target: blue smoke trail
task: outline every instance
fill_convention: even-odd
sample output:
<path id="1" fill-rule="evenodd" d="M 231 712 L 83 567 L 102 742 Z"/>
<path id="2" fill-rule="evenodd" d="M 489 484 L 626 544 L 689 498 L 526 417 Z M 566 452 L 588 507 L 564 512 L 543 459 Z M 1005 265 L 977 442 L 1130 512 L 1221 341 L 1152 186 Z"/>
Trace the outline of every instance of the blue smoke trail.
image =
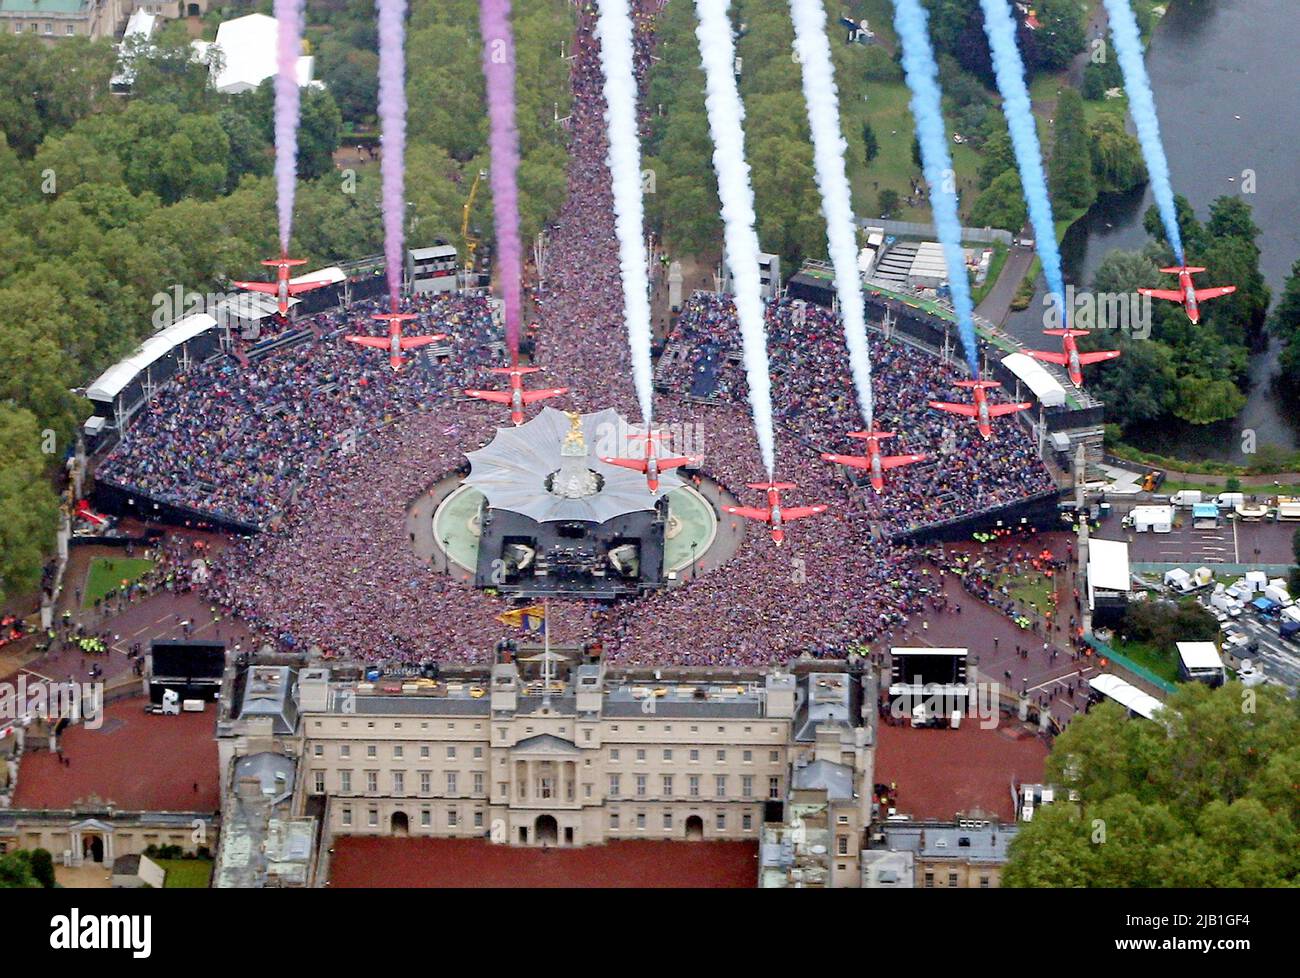
<path id="1" fill-rule="evenodd" d="M 961 238 L 961 229 L 954 183 L 955 179 L 942 114 L 938 70 L 928 33 L 928 15 L 920 0 L 894 0 L 894 26 L 903 46 L 902 64 L 908 87 L 912 94 L 911 103 L 936 230 L 942 246 L 957 324 L 972 376 L 979 377 L 977 341 L 973 321 L 973 307 Z"/>
<path id="2" fill-rule="evenodd" d="M 1114 44 L 1124 79 L 1130 112 L 1147 166 L 1153 196 L 1160 214 L 1167 238 L 1179 265 L 1186 265 L 1168 163 L 1161 139 L 1153 92 L 1145 67 L 1139 29 L 1128 0 L 1104 0 Z"/>
<path id="3" fill-rule="evenodd" d="M 981 0 L 985 31 L 989 41 L 998 87 L 1003 97 L 1002 109 L 1007 123 L 1031 223 L 1048 290 L 1053 296 L 1061 315 L 1061 327 L 1068 326 L 1064 304 L 1064 283 L 1052 209 L 1032 105 L 1025 81 L 1024 66 L 1016 42 L 1016 27 L 1008 0 Z"/>

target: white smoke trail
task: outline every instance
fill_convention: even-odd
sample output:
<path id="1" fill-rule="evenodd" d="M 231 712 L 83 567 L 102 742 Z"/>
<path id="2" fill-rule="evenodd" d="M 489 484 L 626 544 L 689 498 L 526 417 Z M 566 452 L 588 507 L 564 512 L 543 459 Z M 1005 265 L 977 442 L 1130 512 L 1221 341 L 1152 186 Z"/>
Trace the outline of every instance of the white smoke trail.
<path id="1" fill-rule="evenodd" d="M 795 46 L 802 70 L 802 84 L 813 142 L 815 175 L 827 228 L 828 249 L 835 273 L 835 283 L 852 373 L 860 408 L 868 430 L 872 430 L 874 413 L 870 357 L 866 338 L 864 305 L 857 263 L 857 249 L 850 189 L 844 162 L 846 143 L 843 137 L 831 51 L 826 32 L 826 15 L 822 0 L 789 0 L 795 32 Z"/>
<path id="2" fill-rule="evenodd" d="M 754 195 L 750 181 L 750 168 L 744 155 L 743 108 L 734 76 L 735 53 L 727 0 L 694 0 L 698 23 L 696 33 L 706 78 L 706 109 L 714 150 L 713 157 L 724 225 L 725 259 L 732 278 L 752 413 L 760 452 L 769 480 L 773 478 L 775 467 L 775 441 L 772 412 L 771 387 L 759 269 L 760 246 L 755 229 Z"/>
<path id="3" fill-rule="evenodd" d="M 599 16 L 596 27 L 601 53 L 608 138 L 607 162 L 610 172 L 618 243 L 626 329 L 632 358 L 633 378 L 645 425 L 651 425 L 653 408 L 651 312 L 649 298 L 648 260 L 645 246 L 639 133 L 637 122 L 637 88 L 634 70 L 633 27 L 628 0 L 598 0 Z"/>

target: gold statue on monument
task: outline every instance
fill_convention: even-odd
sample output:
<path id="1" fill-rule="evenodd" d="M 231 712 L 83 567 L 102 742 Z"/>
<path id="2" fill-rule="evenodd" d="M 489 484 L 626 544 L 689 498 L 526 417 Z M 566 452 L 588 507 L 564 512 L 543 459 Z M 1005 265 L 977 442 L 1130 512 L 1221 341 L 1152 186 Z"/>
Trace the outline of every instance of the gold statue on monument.
<path id="1" fill-rule="evenodd" d="M 570 429 L 565 436 L 562 451 L 564 455 L 577 455 L 585 457 L 587 452 L 582 426 L 582 416 L 580 412 L 566 411 L 563 412 L 570 422 Z"/>

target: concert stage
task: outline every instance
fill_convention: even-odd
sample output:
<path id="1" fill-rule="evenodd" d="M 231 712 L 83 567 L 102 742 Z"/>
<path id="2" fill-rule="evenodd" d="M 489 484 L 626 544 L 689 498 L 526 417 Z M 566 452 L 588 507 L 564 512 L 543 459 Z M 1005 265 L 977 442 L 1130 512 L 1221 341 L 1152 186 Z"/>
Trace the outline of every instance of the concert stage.
<path id="1" fill-rule="evenodd" d="M 627 424 L 613 409 L 580 416 L 547 408 L 525 425 L 502 429 L 487 447 L 467 454 L 472 466 L 470 475 L 439 502 L 431 517 L 435 549 L 441 552 L 441 563 L 457 566 L 472 576 L 476 586 L 526 598 L 551 596 L 608 600 L 662 587 L 687 576 L 718 538 L 717 512 L 699 491 L 670 472 L 660 474 L 660 493 L 651 493 L 644 474 L 602 462 L 599 456 L 626 456 Z"/>

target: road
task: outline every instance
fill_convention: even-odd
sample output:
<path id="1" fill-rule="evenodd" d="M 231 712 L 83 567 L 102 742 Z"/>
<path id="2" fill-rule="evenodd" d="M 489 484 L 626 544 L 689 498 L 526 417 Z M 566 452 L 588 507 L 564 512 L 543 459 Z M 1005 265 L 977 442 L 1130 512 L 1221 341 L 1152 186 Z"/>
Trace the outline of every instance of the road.
<path id="1" fill-rule="evenodd" d="M 1015 296 L 1023 279 L 1028 272 L 1035 256 L 1034 249 L 1013 244 L 996 282 L 976 309 L 977 315 L 997 325 L 1002 325 L 1009 315 L 1011 303 Z"/>
<path id="2" fill-rule="evenodd" d="M 1233 624 L 1259 642 L 1259 651 L 1248 655 L 1256 664 L 1261 666 L 1266 681 L 1284 686 L 1293 694 L 1300 686 L 1300 646 L 1280 637 L 1277 624 L 1260 619 L 1252 611 L 1246 611 Z M 1235 667 L 1240 663 L 1229 659 L 1228 664 Z"/>
<path id="3" fill-rule="evenodd" d="M 1256 564 L 1288 565 L 1293 563 L 1292 536 L 1299 524 L 1290 522 L 1250 521 L 1223 519 L 1220 526 L 1212 529 L 1194 529 L 1189 510 L 1179 510 L 1176 517 L 1183 522 L 1167 533 L 1137 532 L 1122 529 L 1121 521 L 1132 506 L 1116 502 L 1113 513 L 1095 534 L 1099 538 L 1126 541 L 1130 546 L 1130 560 L 1137 562 L 1179 564 L 1192 569 L 1196 566 L 1222 563 L 1251 565 Z"/>

